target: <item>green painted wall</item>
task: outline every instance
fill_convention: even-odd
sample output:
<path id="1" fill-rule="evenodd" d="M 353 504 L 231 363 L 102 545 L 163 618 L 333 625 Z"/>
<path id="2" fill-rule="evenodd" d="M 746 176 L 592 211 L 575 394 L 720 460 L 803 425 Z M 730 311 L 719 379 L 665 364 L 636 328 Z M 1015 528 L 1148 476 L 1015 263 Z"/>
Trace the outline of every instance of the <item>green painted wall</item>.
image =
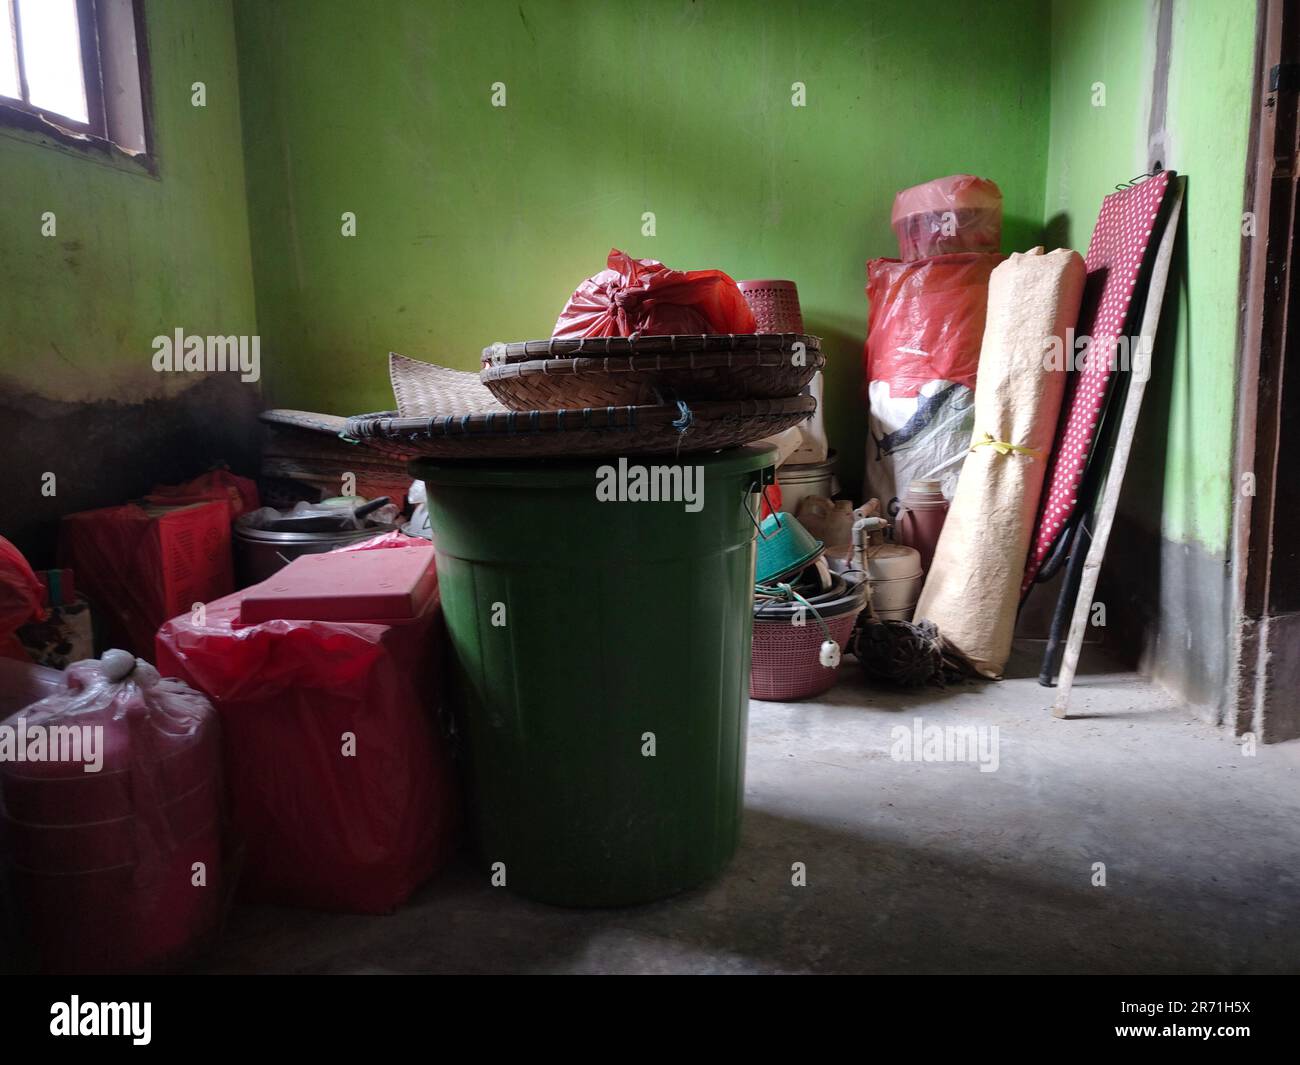
<path id="1" fill-rule="evenodd" d="M 1162 140 L 1157 131 L 1156 157 L 1186 178 L 1186 198 L 1140 421 L 1098 597 L 1114 608 L 1107 636 L 1112 645 L 1138 660 L 1143 669 L 1212 721 L 1220 719 L 1230 683 L 1234 599 L 1228 563 L 1232 514 L 1241 232 L 1253 73 L 1255 5 L 1245 0 L 1169 0 L 1167 101 Z M 1156 83 L 1159 0 L 1055 0 L 1052 11 L 1052 91 L 1046 206 L 1049 233 L 1082 250 L 1086 247 L 1102 199 L 1118 183 L 1147 170 L 1153 87 Z M 1105 84 L 1105 107 L 1093 106 L 1097 82 Z"/>
<path id="2" fill-rule="evenodd" d="M 536 0 L 458 4 L 331 0 L 239 1 L 236 7 L 254 261 L 268 398 L 274 404 L 349 413 L 392 406 L 383 362 L 389 349 L 471 370 L 490 342 L 547 336 L 568 294 L 615 246 L 683 268 L 721 267 L 736 277 L 787 277 L 798 281 L 807 327 L 829 342 L 828 421 L 849 484 L 856 483 L 865 433 L 860 365 L 865 328 L 865 259 L 897 252 L 887 219 L 896 189 L 963 169 L 995 179 L 1005 192 L 1007 248 L 1031 245 L 1042 226 L 1048 108 L 1048 9 L 1032 0 L 966 6 L 938 0 L 749 3 L 736 0 L 646 0 L 633 4 Z M 507 87 L 507 107 L 490 107 L 490 86 L 500 80 Z M 790 106 L 794 81 L 807 83 L 807 107 Z M 342 237 L 340 215 L 356 212 L 357 236 Z M 656 214 L 657 236 L 640 235 L 645 211 Z"/>
<path id="3" fill-rule="evenodd" d="M 1237 294 L 1254 42 L 1254 5 L 1244 0 L 1174 0 L 1164 165 L 1188 176 L 1184 227 L 1161 327 L 1150 409 L 1144 408 L 1142 447 L 1127 477 L 1125 505 L 1131 516 L 1171 542 L 1194 542 L 1213 555 L 1227 552 L 1231 520 L 1238 317 Z M 1118 182 L 1146 170 L 1149 109 L 1156 36 L 1155 3 L 1126 0 L 1056 0 L 1052 14 L 1051 125 L 1046 204 L 1050 232 L 1077 248 L 1085 249 L 1102 198 Z M 1093 107 L 1093 84 L 1106 84 L 1106 107 Z"/>
<path id="4" fill-rule="evenodd" d="M 1056 243 L 1085 252 L 1102 197 L 1119 183 L 1146 170 L 1148 116 L 1154 43 L 1151 37 L 1153 17 L 1149 0 L 1055 0 L 1052 11 L 1051 66 L 1051 96 L 1046 203 L 1049 232 Z M 1094 106 L 1095 83 L 1104 85 L 1105 106 Z"/>
<path id="5" fill-rule="evenodd" d="M 234 33 L 230 0 L 151 0 L 146 5 L 159 177 L 59 146 L 49 138 L 0 128 L 0 250 L 0 378 L 10 399 L 29 394 L 65 402 L 112 400 L 126 404 L 173 393 L 196 384 L 193 375 L 158 375 L 151 370 L 151 338 L 180 326 L 192 333 L 251 334 L 256 331 L 242 156 Z M 207 83 L 207 108 L 192 107 L 190 87 L 196 80 Z M 41 235 L 42 213 L 56 214 L 57 235 Z"/>
<path id="6" fill-rule="evenodd" d="M 1233 470 L 1242 224 L 1251 103 L 1255 30 L 1254 5 L 1240 0 L 1183 0 L 1175 9 L 1169 95 L 1169 163 L 1189 175 L 1184 254 L 1186 268 L 1178 290 L 1176 355 L 1162 512 L 1164 535 L 1170 539 L 1194 538 L 1213 551 L 1227 550 L 1234 493 Z"/>

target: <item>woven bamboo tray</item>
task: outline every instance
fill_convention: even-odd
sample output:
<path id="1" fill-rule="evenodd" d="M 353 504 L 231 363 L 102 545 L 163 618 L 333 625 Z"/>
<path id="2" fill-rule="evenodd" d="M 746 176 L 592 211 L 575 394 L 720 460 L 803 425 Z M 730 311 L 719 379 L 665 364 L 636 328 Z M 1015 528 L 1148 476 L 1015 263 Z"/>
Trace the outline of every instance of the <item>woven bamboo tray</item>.
<path id="1" fill-rule="evenodd" d="M 668 454 L 719 449 L 750 443 L 802 422 L 813 414 L 817 401 L 809 395 L 776 399 L 716 401 L 648 406 L 608 406 L 552 410 L 471 412 L 420 417 L 400 417 L 394 412 L 354 416 L 346 421 L 345 437 L 400 458 L 432 457 L 457 459 L 558 457 L 605 454 Z"/>
<path id="2" fill-rule="evenodd" d="M 825 364 L 819 337 L 789 333 L 588 338 L 580 340 L 544 340 L 495 345 L 484 350 L 480 378 L 502 404 L 513 410 L 549 409 L 613 405 L 653 405 L 669 399 L 706 400 L 780 398 L 797 394 Z M 795 363 L 795 344 L 802 345 L 802 357 Z"/>
<path id="3" fill-rule="evenodd" d="M 503 411 L 508 409 L 496 399 L 475 373 L 451 368 L 410 358 L 394 352 L 389 352 L 389 375 L 397 406 L 397 414 L 402 417 L 427 417 Z"/>

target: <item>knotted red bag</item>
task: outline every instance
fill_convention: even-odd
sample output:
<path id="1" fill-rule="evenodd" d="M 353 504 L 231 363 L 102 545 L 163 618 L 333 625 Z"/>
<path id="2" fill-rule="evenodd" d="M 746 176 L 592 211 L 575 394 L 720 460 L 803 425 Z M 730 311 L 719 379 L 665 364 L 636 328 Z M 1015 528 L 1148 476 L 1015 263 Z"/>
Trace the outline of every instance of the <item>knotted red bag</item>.
<path id="1" fill-rule="evenodd" d="M 631 336 L 636 333 L 649 335 L 755 333 L 755 318 L 734 280 L 721 270 L 678 271 L 652 259 L 635 259 L 616 249 L 610 250 L 606 268 L 578 286 L 561 313 L 552 332 L 555 338 L 574 339 L 589 337 Z"/>

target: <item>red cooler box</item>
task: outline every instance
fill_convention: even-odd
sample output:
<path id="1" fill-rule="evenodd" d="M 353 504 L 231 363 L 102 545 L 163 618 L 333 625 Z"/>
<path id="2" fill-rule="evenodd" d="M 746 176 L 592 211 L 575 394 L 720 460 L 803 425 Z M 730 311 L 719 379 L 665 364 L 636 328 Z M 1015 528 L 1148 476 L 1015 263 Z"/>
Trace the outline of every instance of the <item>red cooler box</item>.
<path id="1" fill-rule="evenodd" d="M 353 912 L 386 913 L 400 904 L 451 855 L 458 812 L 449 751 L 438 718 L 443 633 L 431 544 L 420 539 L 396 549 L 385 537 L 349 550 L 300 557 L 267 581 L 209 604 L 201 626 L 190 612 L 168 621 L 157 634 L 158 667 L 207 694 L 220 714 L 232 821 L 247 848 L 240 890 L 247 900 Z"/>

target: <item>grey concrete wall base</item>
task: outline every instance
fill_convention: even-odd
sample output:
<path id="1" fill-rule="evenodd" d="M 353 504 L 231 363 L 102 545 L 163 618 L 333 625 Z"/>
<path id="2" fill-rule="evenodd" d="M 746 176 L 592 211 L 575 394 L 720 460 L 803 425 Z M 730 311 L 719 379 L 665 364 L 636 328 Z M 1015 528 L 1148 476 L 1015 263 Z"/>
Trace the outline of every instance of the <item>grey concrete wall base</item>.
<path id="1" fill-rule="evenodd" d="M 1117 517 L 1097 597 L 1108 606 L 1107 644 L 1187 705 L 1201 719 L 1214 724 L 1223 723 L 1227 705 L 1232 636 L 1230 571 L 1225 556 L 1212 554 L 1199 545 L 1167 541 L 1121 513 Z"/>
<path id="2" fill-rule="evenodd" d="M 59 519 L 68 513 L 125 502 L 147 493 L 156 484 L 174 484 L 203 472 L 214 462 L 225 461 L 236 473 L 257 474 L 263 429 L 256 418 L 262 405 L 258 388 L 229 375 L 208 375 L 175 396 L 127 402 L 63 403 L 25 394 L 0 381 L 0 419 L 6 426 L 3 466 L 8 499 L 0 514 L 0 533 L 13 541 L 37 569 L 54 565 Z M 55 474 L 53 496 L 44 492 L 45 474 Z"/>

